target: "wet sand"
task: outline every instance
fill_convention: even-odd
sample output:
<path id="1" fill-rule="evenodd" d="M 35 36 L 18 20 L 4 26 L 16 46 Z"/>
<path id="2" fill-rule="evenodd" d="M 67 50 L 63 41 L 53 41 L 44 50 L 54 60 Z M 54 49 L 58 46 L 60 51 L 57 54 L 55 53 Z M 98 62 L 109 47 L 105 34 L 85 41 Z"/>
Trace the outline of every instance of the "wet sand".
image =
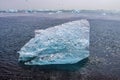
<path id="1" fill-rule="evenodd" d="M 21 14 L 14 14 L 14 16 L 5 16 L 4 14 L 0 15 L 0 79 L 3 80 L 120 80 L 120 22 L 119 18 L 120 16 L 116 17 L 111 15 L 107 16 L 108 17 L 101 15 L 95 15 L 95 16 L 90 14 L 84 15 L 73 14 L 69 14 L 65 13 L 67 14 L 51 14 L 53 15 L 45 14 L 28 14 L 30 15 L 25 14 L 24 16 Z M 43 29 L 57 25 L 67 22 L 80 19 L 85 19 L 83 18 L 87 19 L 90 23 L 90 57 L 87 59 L 83 61 L 73 65 L 52 65 L 45 67 L 47 66 L 27 66 L 21 65 L 18 61 L 19 54 L 17 53 L 25 43 L 29 41 L 33 36 L 34 38 L 34 30 L 39 29 Z"/>

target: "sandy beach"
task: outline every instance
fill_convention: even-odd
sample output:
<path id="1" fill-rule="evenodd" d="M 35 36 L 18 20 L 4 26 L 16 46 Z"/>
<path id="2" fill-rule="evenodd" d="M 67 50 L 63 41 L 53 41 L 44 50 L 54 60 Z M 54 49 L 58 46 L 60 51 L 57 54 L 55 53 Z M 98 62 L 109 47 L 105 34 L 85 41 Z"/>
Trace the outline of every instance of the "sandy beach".
<path id="1" fill-rule="evenodd" d="M 54 14 L 50 14 L 44 13 L 46 14 L 40 13 L 31 14 L 15 13 L 1 13 L 0 16 L 0 79 L 3 80 L 120 80 L 120 16 L 118 15 L 107 15 L 87 14 L 80 14 L 66 13 Z M 22 66 L 18 61 L 19 54 L 17 53 L 25 43 L 27 43 L 33 36 L 34 38 L 34 30 L 39 29 L 45 29 L 49 27 L 55 26 L 63 23 L 76 20 L 80 20 L 81 19 L 87 19 L 90 23 L 90 48 L 89 46 L 90 53 L 90 57 L 86 60 L 73 65 L 50 65 L 46 67 L 47 66 Z"/>

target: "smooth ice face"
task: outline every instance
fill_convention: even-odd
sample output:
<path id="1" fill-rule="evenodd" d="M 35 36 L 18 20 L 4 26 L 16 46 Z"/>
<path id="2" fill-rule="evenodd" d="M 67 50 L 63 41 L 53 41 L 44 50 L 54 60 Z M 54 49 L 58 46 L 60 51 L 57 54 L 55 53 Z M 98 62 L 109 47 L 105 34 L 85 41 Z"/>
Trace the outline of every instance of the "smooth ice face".
<path id="1" fill-rule="evenodd" d="M 48 28 L 44 30 L 35 30 L 35 37 L 30 40 L 29 42 L 24 45 L 18 53 L 20 54 L 19 59 L 19 61 L 23 61 L 26 65 L 39 65 L 56 64 L 72 64 L 84 59 L 85 57 L 86 59 L 89 55 L 89 49 L 88 51 L 89 45 L 89 32 L 90 28 L 89 23 L 88 21 L 83 19 L 83 20 L 74 21 L 66 23 L 53 27 Z"/>

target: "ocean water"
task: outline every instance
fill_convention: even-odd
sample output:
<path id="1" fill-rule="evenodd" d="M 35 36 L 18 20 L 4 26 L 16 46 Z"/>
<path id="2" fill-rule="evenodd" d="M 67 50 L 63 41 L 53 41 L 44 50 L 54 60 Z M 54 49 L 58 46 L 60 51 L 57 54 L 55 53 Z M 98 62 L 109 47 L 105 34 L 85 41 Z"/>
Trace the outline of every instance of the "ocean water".
<path id="1" fill-rule="evenodd" d="M 94 15 L 87 13 L 86 15 L 84 14 L 72 14 L 68 13 L 62 14 L 64 13 L 58 14 L 54 14 L 50 15 L 46 13 L 45 14 L 41 13 L 32 14 L 14 13 L 7 14 L 3 13 L 4 14 L 0 14 L 0 79 L 3 80 L 120 80 L 120 16 L 106 15 Z M 21 63 L 18 62 L 18 60 L 19 54 L 17 53 L 25 43 L 27 43 L 33 36 L 34 38 L 34 30 L 39 29 L 43 29 L 61 24 L 67 22 L 76 20 L 80 20 L 78 19 L 87 19 L 90 23 L 90 48 L 89 46 L 90 53 L 90 57 L 78 63 L 71 65 L 58 65 L 38 66 L 26 66 Z"/>

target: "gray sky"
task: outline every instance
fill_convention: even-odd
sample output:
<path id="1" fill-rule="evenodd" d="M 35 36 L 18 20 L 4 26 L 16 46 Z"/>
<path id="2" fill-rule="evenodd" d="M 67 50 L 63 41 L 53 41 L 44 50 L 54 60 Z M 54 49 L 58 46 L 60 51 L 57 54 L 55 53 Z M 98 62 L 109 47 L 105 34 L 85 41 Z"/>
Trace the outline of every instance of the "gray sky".
<path id="1" fill-rule="evenodd" d="M 111 10 L 115 9 L 120 10 L 120 0 L 0 0 L 0 9 L 106 9 L 108 10 L 113 9 Z"/>

